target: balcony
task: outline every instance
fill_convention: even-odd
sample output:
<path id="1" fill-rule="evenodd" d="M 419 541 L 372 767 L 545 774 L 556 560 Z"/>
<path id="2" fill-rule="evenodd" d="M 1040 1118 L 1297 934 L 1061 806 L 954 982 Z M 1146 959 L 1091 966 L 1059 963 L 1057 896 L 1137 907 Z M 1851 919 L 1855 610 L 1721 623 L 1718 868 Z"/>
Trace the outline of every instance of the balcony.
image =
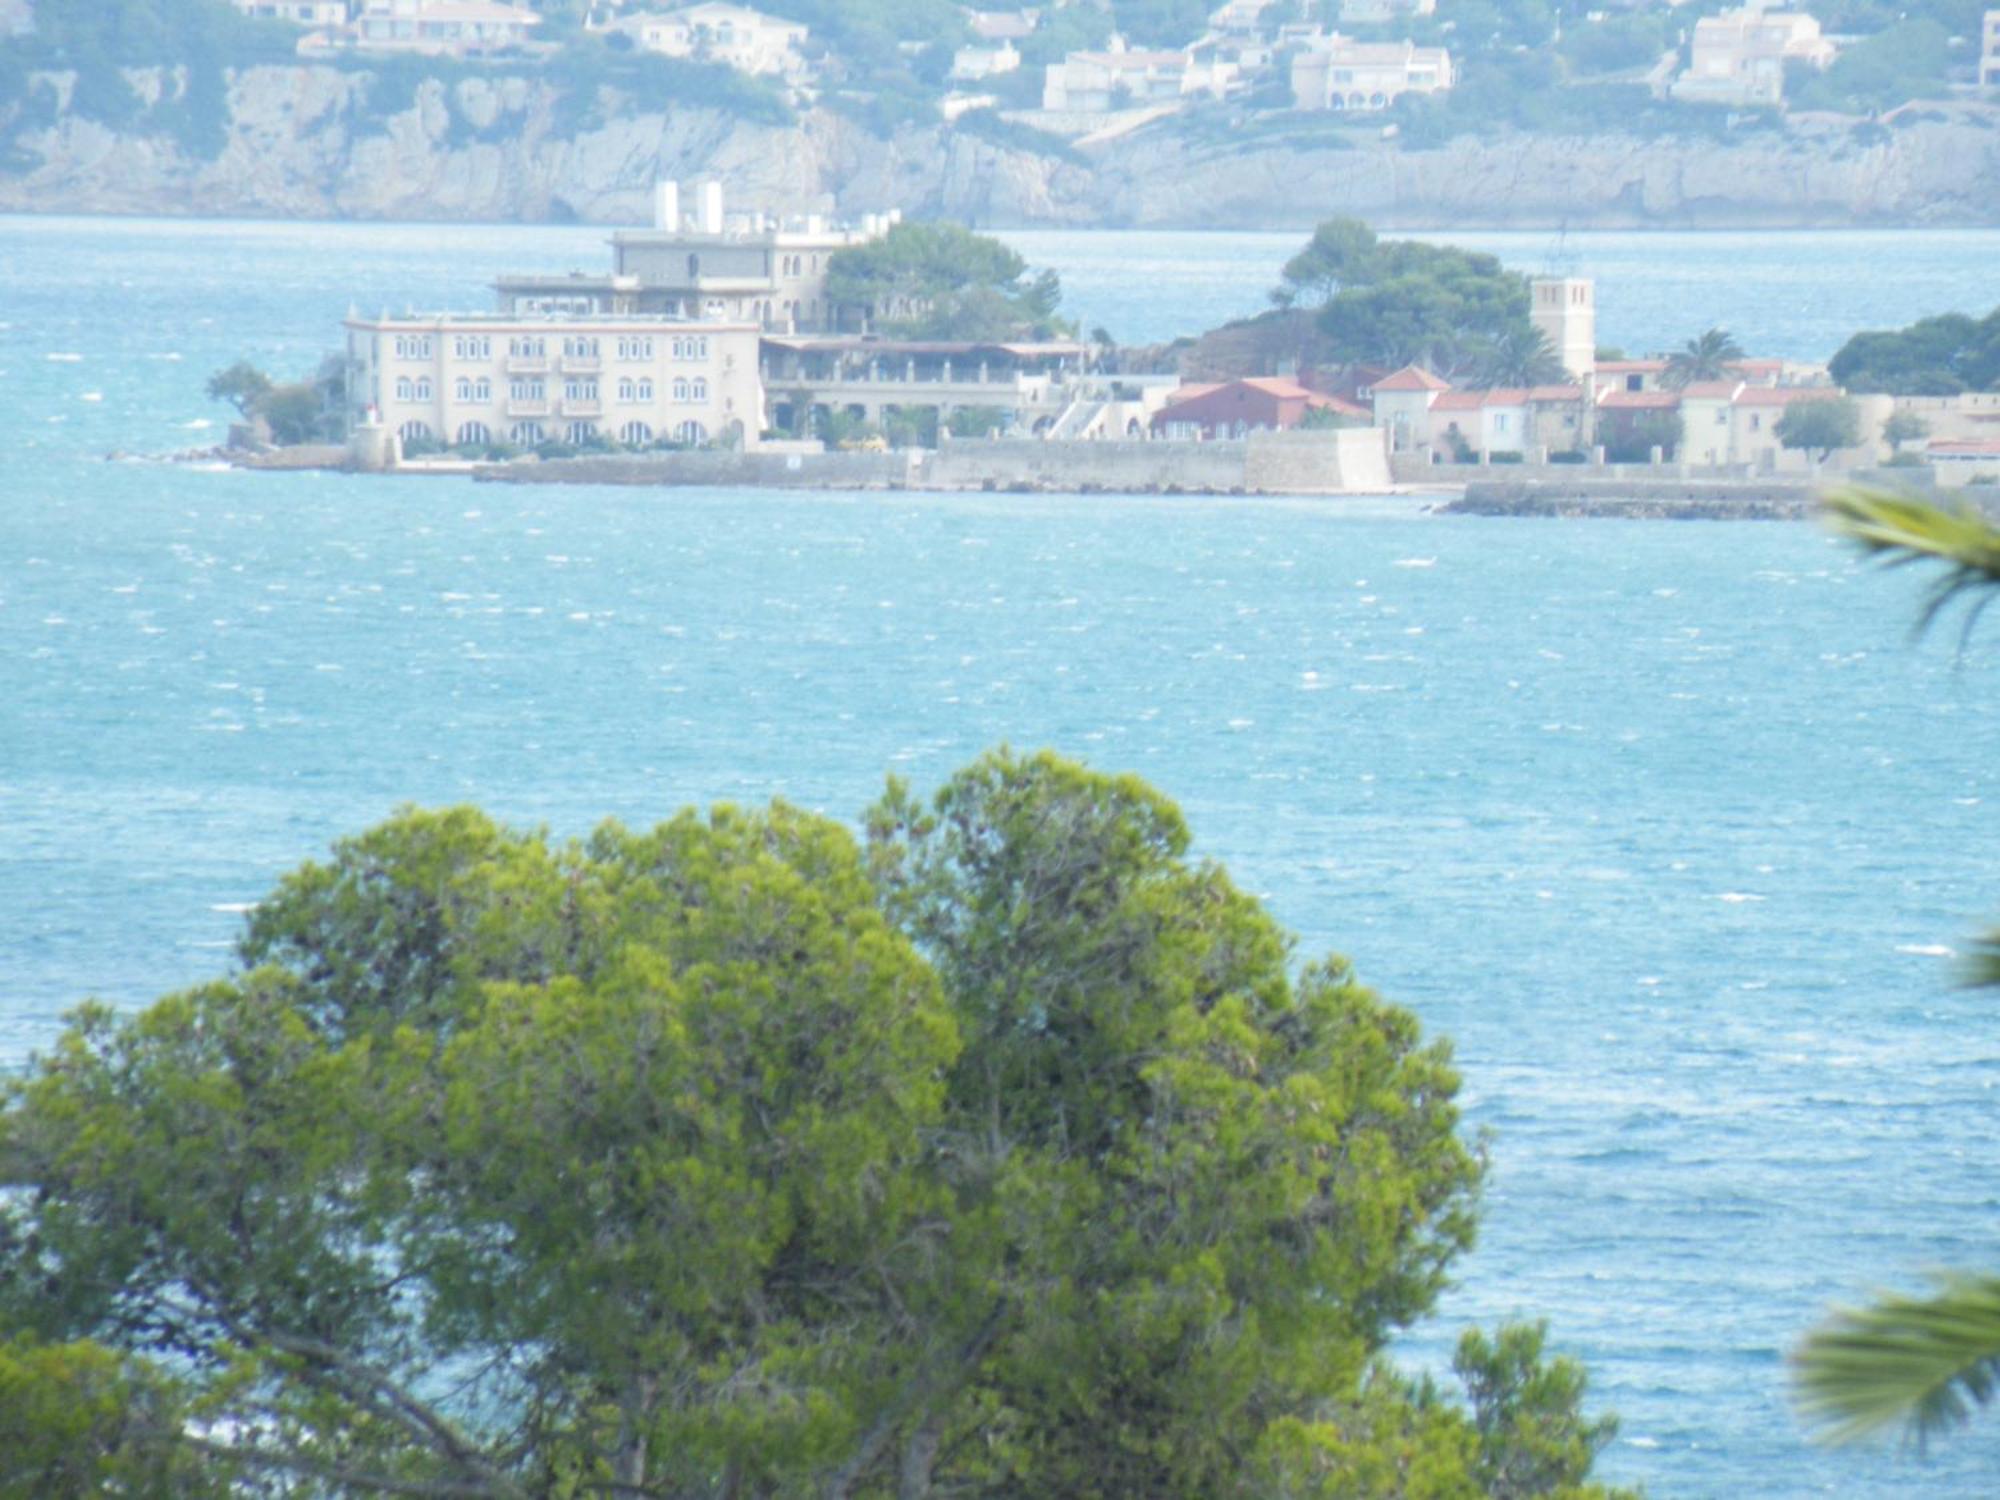
<path id="1" fill-rule="evenodd" d="M 603 407 L 601 400 L 594 398 L 566 398 L 561 403 L 560 415 L 567 418 L 594 418 L 602 415 Z"/>
<path id="2" fill-rule="evenodd" d="M 549 361 L 545 355 L 523 356 L 510 354 L 507 358 L 505 368 L 509 374 L 543 374 L 549 370 Z"/>
<path id="3" fill-rule="evenodd" d="M 551 406 L 547 399 L 510 399 L 506 402 L 505 411 L 510 418 L 539 418 L 549 416 Z"/>
<path id="4" fill-rule="evenodd" d="M 561 358 L 562 369 L 566 372 L 583 373 L 594 373 L 602 370 L 603 362 L 600 355 L 573 355 L 565 353 Z"/>

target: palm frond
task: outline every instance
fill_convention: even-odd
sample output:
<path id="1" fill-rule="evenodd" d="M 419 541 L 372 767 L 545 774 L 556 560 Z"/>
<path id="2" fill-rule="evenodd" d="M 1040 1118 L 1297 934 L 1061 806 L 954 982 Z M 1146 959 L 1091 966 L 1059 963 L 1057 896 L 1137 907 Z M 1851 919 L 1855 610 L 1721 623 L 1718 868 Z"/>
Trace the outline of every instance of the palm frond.
<path id="1" fill-rule="evenodd" d="M 2000 1393 L 2000 1276 L 1940 1275 L 1934 1296 L 1888 1295 L 1866 1308 L 1841 1310 L 1809 1335 L 1792 1357 L 1799 1410 L 1825 1442 L 1852 1442 L 1900 1426 L 1920 1447 L 1932 1436 L 1965 1423 L 1974 1407 L 1986 1405 Z"/>
<path id="2" fill-rule="evenodd" d="M 2000 586 L 2000 529 L 1972 506 L 1950 509 L 1906 496 L 1850 487 L 1830 495 L 1825 503 L 1831 528 L 1892 567 L 1928 561 L 1945 564 L 1947 571 L 1932 587 L 1914 630 L 1922 635 L 1948 606 L 1963 598 L 1979 595 L 1965 623 L 1961 644 Z"/>

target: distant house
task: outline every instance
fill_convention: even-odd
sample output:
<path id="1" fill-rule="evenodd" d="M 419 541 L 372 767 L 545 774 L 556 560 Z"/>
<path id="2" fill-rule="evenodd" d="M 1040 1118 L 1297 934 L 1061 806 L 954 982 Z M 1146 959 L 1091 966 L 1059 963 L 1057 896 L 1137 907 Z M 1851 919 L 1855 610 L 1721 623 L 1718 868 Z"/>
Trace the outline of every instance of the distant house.
<path id="1" fill-rule="evenodd" d="M 1185 51 L 1124 49 L 1121 45 L 1108 50 L 1069 53 L 1063 62 L 1046 66 L 1042 109 L 1052 112 L 1094 114 L 1180 101 L 1186 95 L 1207 93 L 1220 96 L 1234 76 L 1232 69 L 1195 65 Z"/>
<path id="2" fill-rule="evenodd" d="M 1263 13 L 1271 8 L 1276 0 L 1226 0 L 1208 16 L 1208 25 L 1213 31 L 1225 33 L 1257 34 L 1262 28 Z"/>
<path id="3" fill-rule="evenodd" d="M 1436 0 L 1342 0 L 1338 17 L 1342 23 L 1352 25 L 1376 25 L 1389 23 L 1397 20 L 1434 14 L 1436 9 Z"/>
<path id="4" fill-rule="evenodd" d="M 801 48 L 810 35 L 805 24 L 766 15 L 745 7 L 721 3 L 703 3 L 667 12 L 624 15 L 603 29 L 626 34 L 641 49 L 668 56 L 720 63 L 748 74 L 798 78 L 807 70 Z"/>
<path id="5" fill-rule="evenodd" d="M 542 18 L 532 10 L 487 0 L 364 0 L 352 28 L 357 46 L 365 49 L 459 54 L 517 46 L 527 41 Z"/>
<path id="6" fill-rule="evenodd" d="M 969 11 L 966 16 L 968 27 L 976 37 L 988 42 L 1010 41 L 1017 42 L 1033 34 L 1036 29 L 1040 13 L 1039 8 L 1015 11 Z"/>
<path id="7" fill-rule="evenodd" d="M 1408 92 L 1429 93 L 1448 91 L 1455 78 L 1449 52 L 1442 48 L 1416 46 L 1412 42 L 1365 43 L 1332 33 L 1310 36 L 1293 55 L 1290 79 L 1295 107 L 1304 110 L 1366 111 L 1384 109 Z"/>
<path id="8" fill-rule="evenodd" d="M 2000 8 L 1984 12 L 1982 31 L 1982 45 L 1978 70 L 1978 81 L 1981 87 L 2000 87 Z"/>
<path id="9" fill-rule="evenodd" d="M 345 25 L 351 15 L 348 0 L 231 0 L 236 9 L 246 16 L 255 19 L 276 19 L 307 27 L 336 27 Z"/>
<path id="10" fill-rule="evenodd" d="M 2000 438 L 1934 441 L 1928 445 L 1927 456 L 1941 481 L 1953 485 L 1962 485 L 1973 479 L 2000 480 Z"/>
<path id="11" fill-rule="evenodd" d="M 1255 430 L 1286 430 L 1300 426 L 1311 411 L 1360 422 L 1368 421 L 1368 410 L 1342 399 L 1311 390 L 1288 378 L 1270 377 L 1245 379 L 1214 385 L 1185 385 L 1150 420 L 1155 433 L 1168 438 L 1205 439 L 1240 436 Z"/>
<path id="12" fill-rule="evenodd" d="M 1781 104 L 1786 66 L 1795 61 L 1823 70 L 1837 56 L 1834 44 L 1822 35 L 1819 21 L 1808 14 L 1767 9 L 1755 4 L 1696 21 L 1690 49 L 1690 65 L 1672 85 L 1672 96 L 1683 101 L 1748 106 Z"/>
<path id="13" fill-rule="evenodd" d="M 1021 65 L 1021 54 L 1010 42 L 1002 41 L 998 46 L 970 46 L 958 48 L 954 54 L 949 76 L 956 81 L 977 81 L 1018 70 Z"/>

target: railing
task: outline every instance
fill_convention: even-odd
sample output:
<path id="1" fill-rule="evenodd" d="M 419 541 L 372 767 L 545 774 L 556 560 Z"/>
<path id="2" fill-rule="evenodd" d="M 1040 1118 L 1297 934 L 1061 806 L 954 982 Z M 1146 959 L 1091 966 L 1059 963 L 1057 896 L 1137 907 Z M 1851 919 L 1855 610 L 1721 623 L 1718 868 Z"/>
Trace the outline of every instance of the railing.
<path id="1" fill-rule="evenodd" d="M 549 368 L 549 362 L 546 356 L 520 356 L 510 354 L 506 361 L 506 368 L 509 373 L 524 374 L 535 374 L 546 373 Z"/>
<path id="2" fill-rule="evenodd" d="M 596 372 L 602 369 L 602 358 L 598 355 L 574 355 L 565 353 L 561 358 L 562 368 L 567 372 Z"/>
<path id="3" fill-rule="evenodd" d="M 545 399 L 510 399 L 506 403 L 506 413 L 511 418 L 545 417 L 550 413 L 550 403 Z"/>
<path id="4" fill-rule="evenodd" d="M 602 414 L 603 406 L 601 400 L 594 398 L 565 398 L 561 404 L 561 414 L 565 417 L 595 417 Z"/>

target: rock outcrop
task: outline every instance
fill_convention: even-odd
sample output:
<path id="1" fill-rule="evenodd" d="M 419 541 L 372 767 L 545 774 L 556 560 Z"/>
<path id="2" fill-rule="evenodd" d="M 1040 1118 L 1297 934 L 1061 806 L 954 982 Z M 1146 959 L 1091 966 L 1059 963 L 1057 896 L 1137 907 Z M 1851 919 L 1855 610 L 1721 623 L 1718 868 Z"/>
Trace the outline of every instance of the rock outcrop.
<path id="1" fill-rule="evenodd" d="M 1547 225 L 1684 227 L 2000 223 L 2000 109 L 1974 102 L 1907 110 L 1881 124 L 1812 117 L 1729 140 L 1489 134 L 1418 150 L 1389 141 L 1331 145 L 1278 138 L 1194 138 L 1164 122 L 1068 156 L 1044 155 L 937 127 L 908 127 L 884 141 L 832 111 L 811 110 L 789 127 L 747 122 L 705 107 L 627 108 L 605 123 L 580 122 L 545 82 L 509 76 L 420 83 L 406 107 L 385 117 L 370 108 L 368 74 L 306 65 L 250 69 L 230 79 L 228 135 L 214 160 L 195 159 L 168 137 L 116 133 L 67 109 L 67 79 L 51 78 L 63 106 L 49 126 L 16 132 L 0 177 L 0 211 L 236 215 L 417 220 L 639 222 L 655 178 L 721 177 L 736 205 L 856 213 L 895 207 L 987 226 L 1303 227 L 1338 212 L 1392 227 Z M 143 93 L 167 87 L 160 78 L 133 80 Z"/>

